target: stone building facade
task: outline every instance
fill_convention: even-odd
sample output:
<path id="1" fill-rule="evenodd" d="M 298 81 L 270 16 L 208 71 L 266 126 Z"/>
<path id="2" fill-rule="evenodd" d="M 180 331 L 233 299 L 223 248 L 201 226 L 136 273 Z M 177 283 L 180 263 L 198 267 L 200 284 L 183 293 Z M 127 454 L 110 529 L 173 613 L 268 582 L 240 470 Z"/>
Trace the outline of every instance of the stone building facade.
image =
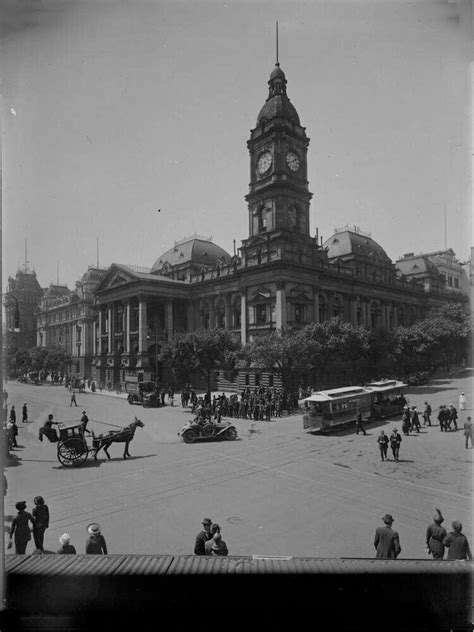
<path id="1" fill-rule="evenodd" d="M 91 368 L 93 357 L 92 324 L 95 318 L 94 291 L 107 270 L 93 267 L 89 267 L 87 271 L 77 283 L 75 290 L 70 290 L 66 285 L 56 285 L 52 284 L 44 290 L 36 312 L 36 345 L 44 347 L 55 346 L 60 346 L 72 356 L 73 362 L 67 369 L 68 375 L 73 375 L 91 377 L 92 372 Z"/>

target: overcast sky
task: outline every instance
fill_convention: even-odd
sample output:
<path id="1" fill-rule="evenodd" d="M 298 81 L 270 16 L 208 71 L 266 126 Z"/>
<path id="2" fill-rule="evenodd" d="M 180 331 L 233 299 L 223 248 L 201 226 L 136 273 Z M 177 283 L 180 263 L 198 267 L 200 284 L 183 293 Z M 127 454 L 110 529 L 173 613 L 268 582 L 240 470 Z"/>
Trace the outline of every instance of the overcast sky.
<path id="1" fill-rule="evenodd" d="M 100 265 L 118 262 L 150 267 L 176 241 L 195 232 L 209 236 L 228 251 L 249 235 L 245 195 L 249 188 L 249 158 L 246 143 L 268 91 L 267 82 L 275 62 L 275 20 L 279 20 L 280 62 L 288 81 L 288 93 L 311 140 L 308 155 L 308 177 L 312 193 L 311 229 L 328 238 L 336 226 L 357 225 L 379 243 L 393 260 L 405 253 L 438 250 L 445 245 L 444 214 L 447 210 L 447 243 L 462 261 L 468 257 L 471 243 L 471 126 L 471 15 L 469 2 L 352 2 L 148 0 L 0 0 L 4 18 L 2 37 L 3 195 L 3 285 L 24 261 L 24 239 L 28 241 L 28 259 L 43 287 L 56 280 L 59 260 L 59 281 L 72 287 L 89 265 L 96 263 L 96 237 L 100 244 Z"/>

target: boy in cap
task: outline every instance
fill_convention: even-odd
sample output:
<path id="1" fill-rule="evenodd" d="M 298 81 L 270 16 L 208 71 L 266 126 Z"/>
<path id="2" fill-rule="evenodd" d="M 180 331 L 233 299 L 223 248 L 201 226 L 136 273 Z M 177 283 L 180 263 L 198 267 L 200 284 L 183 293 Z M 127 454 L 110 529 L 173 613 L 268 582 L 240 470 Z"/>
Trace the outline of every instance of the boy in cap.
<path id="1" fill-rule="evenodd" d="M 442 560 L 444 556 L 444 546 L 443 541 L 447 534 L 446 530 L 441 525 L 444 519 L 439 509 L 436 507 L 436 514 L 433 518 L 433 523 L 428 526 L 426 533 L 426 542 L 427 552 L 432 554 L 434 560 Z"/>
<path id="2" fill-rule="evenodd" d="M 197 534 L 195 543 L 194 552 L 195 555 L 205 555 L 205 543 L 212 539 L 213 535 L 211 532 L 212 519 L 208 518 L 204 518 L 202 522 L 203 530 Z"/>
<path id="3" fill-rule="evenodd" d="M 469 545 L 466 537 L 461 533 L 462 529 L 462 524 L 458 521 L 453 521 L 452 526 L 453 531 L 446 536 L 443 541 L 444 546 L 449 549 L 448 550 L 447 560 L 472 560 L 472 557 Z"/>
<path id="4" fill-rule="evenodd" d="M 381 559 L 396 559 L 401 551 L 398 533 L 391 528 L 394 521 L 393 517 L 389 514 L 385 514 L 382 519 L 384 523 L 384 527 L 377 527 L 374 542 L 374 546 L 376 549 L 376 558 Z"/>

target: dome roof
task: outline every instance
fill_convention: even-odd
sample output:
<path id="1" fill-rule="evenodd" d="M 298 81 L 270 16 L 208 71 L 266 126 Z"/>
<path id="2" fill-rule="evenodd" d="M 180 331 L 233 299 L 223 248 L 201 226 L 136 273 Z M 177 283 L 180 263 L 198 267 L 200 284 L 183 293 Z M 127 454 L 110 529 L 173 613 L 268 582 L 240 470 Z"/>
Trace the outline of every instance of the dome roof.
<path id="1" fill-rule="evenodd" d="M 295 108 L 286 95 L 276 95 L 268 99 L 260 111 L 257 118 L 257 127 L 264 120 L 268 121 L 274 118 L 284 118 L 289 120 L 300 126 L 300 122 L 298 114 Z"/>
<path id="2" fill-rule="evenodd" d="M 350 230 L 343 230 L 332 235 L 322 246 L 328 250 L 328 258 L 345 257 L 349 255 L 366 257 L 370 257 L 376 259 L 380 262 L 391 263 L 391 260 L 381 246 L 370 237 L 363 234 L 354 232 Z"/>
<path id="3" fill-rule="evenodd" d="M 213 266 L 220 259 L 226 262 L 230 261 L 231 257 L 224 249 L 208 240 L 194 236 L 182 242 L 176 243 L 174 247 L 168 250 L 157 259 L 151 269 L 151 272 L 157 272 L 162 270 L 164 265 L 172 266 L 186 264 L 208 265 Z"/>
<path id="4" fill-rule="evenodd" d="M 268 82 L 269 88 L 269 95 L 257 118 L 257 126 L 263 122 L 268 121 L 274 118 L 283 118 L 291 121 L 298 125 L 300 124 L 299 117 L 294 107 L 291 103 L 286 93 L 286 87 L 287 81 L 284 73 L 277 62 Z"/>

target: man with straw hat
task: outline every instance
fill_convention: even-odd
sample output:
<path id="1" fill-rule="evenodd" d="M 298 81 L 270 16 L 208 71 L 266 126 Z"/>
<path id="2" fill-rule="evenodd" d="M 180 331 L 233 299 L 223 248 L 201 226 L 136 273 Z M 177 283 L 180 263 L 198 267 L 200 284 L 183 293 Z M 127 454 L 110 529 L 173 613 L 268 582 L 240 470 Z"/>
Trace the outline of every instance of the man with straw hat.
<path id="1" fill-rule="evenodd" d="M 85 550 L 86 554 L 107 554 L 107 548 L 105 540 L 101 533 L 100 527 L 97 523 L 93 523 L 88 525 L 87 530 L 89 536 L 86 542 L 86 546 Z"/>

